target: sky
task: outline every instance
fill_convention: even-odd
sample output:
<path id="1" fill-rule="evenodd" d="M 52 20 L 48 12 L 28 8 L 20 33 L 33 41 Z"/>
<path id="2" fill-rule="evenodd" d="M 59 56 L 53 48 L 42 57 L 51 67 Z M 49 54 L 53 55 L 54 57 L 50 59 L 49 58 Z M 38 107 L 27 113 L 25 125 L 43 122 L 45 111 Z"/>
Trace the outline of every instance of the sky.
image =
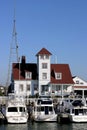
<path id="1" fill-rule="evenodd" d="M 86 59 L 87 53 L 87 4 L 87 0 L 0 0 L 0 84 L 5 85 L 6 83 L 7 78 L 8 74 L 9 60 L 10 50 L 12 39 L 13 26 L 14 14 L 14 7 L 15 9 L 16 30 L 17 34 L 17 42 L 19 47 L 18 50 L 18 54 L 20 58 L 22 55 L 26 56 L 26 62 L 28 63 L 37 62 L 36 54 L 44 47 L 52 53 L 51 59 L 51 63 L 54 63 L 69 64 L 70 69 L 72 74 L 72 76 L 77 76 L 81 78 L 86 81 L 87 81 L 87 57 Z"/>

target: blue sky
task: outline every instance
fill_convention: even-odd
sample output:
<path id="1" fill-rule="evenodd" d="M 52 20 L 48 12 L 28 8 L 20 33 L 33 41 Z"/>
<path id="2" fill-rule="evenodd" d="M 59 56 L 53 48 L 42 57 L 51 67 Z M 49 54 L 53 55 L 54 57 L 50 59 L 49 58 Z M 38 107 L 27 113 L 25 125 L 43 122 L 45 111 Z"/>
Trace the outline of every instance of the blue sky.
<path id="1" fill-rule="evenodd" d="M 44 47 L 48 49 L 52 54 L 51 61 L 53 63 L 55 63 L 55 57 L 57 57 L 57 62 L 60 63 L 66 63 L 70 65 L 71 72 L 73 76 L 77 75 L 78 76 L 85 80 L 87 80 L 87 59 L 86 55 L 87 47 L 87 0 L 14 0 L 4 0 L 0 0 L 0 62 L 0 74 L 1 72 L 0 79 L 0 84 L 4 84 L 6 83 L 7 75 L 9 60 L 10 48 L 10 44 L 12 40 L 13 23 L 14 9 L 14 2 L 15 4 L 16 23 L 17 39 L 19 47 L 19 56 L 25 55 L 26 57 L 27 62 L 36 62 L 36 56 L 35 56 L 38 51 Z"/>

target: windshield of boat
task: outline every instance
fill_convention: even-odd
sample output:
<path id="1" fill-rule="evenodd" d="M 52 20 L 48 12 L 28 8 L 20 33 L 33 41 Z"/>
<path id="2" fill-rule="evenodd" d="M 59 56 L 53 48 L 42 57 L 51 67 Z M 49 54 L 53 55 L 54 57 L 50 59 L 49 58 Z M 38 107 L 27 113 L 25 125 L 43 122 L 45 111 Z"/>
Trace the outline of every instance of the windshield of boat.
<path id="1" fill-rule="evenodd" d="M 25 107 L 20 107 L 19 110 L 21 112 L 25 112 Z"/>
<path id="2" fill-rule="evenodd" d="M 17 110 L 18 112 L 17 107 L 9 107 L 8 110 L 8 112 L 17 112 Z"/>
<path id="3" fill-rule="evenodd" d="M 52 104 L 52 100 L 38 100 L 37 104 Z"/>
<path id="4" fill-rule="evenodd" d="M 8 110 L 8 112 L 18 112 L 18 108 L 16 107 L 9 107 Z M 19 112 L 25 112 L 25 107 L 19 107 Z"/>

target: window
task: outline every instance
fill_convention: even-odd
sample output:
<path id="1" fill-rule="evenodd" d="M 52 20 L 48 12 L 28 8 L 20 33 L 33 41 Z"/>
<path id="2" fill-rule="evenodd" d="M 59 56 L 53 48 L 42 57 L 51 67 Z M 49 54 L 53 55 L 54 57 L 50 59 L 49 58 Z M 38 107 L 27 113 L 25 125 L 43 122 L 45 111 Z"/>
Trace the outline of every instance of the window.
<path id="1" fill-rule="evenodd" d="M 40 55 L 40 59 L 49 59 L 49 55 Z"/>
<path id="2" fill-rule="evenodd" d="M 48 85 L 42 85 L 42 92 L 47 91 L 48 91 Z"/>
<path id="3" fill-rule="evenodd" d="M 46 55 L 46 59 L 49 59 L 49 55 Z"/>
<path id="4" fill-rule="evenodd" d="M 62 78 L 62 73 L 55 73 L 55 75 L 56 79 L 61 80 Z"/>
<path id="5" fill-rule="evenodd" d="M 79 80 L 76 80 L 76 84 L 79 84 Z"/>
<path id="6" fill-rule="evenodd" d="M 25 107 L 20 107 L 19 110 L 21 112 L 25 112 Z"/>
<path id="7" fill-rule="evenodd" d="M 42 79 L 47 79 L 47 73 L 42 73 Z"/>
<path id="8" fill-rule="evenodd" d="M 17 110 L 18 112 L 17 107 L 9 107 L 8 110 L 8 112 L 17 112 Z"/>
<path id="9" fill-rule="evenodd" d="M 60 92 L 61 90 L 61 85 L 52 85 L 52 93 L 56 93 L 54 92 L 56 91 Z"/>
<path id="10" fill-rule="evenodd" d="M 52 107 L 49 107 L 49 111 L 52 112 L 53 108 L 52 110 Z"/>
<path id="11" fill-rule="evenodd" d="M 41 107 L 41 111 L 45 112 L 44 111 L 44 107 Z"/>
<path id="12" fill-rule="evenodd" d="M 80 84 L 85 84 L 82 82 L 80 82 Z"/>
<path id="13" fill-rule="evenodd" d="M 43 59 L 44 59 L 44 55 L 41 55 L 40 58 Z"/>
<path id="14" fill-rule="evenodd" d="M 31 79 L 32 75 L 32 73 L 30 72 L 26 72 L 26 79 Z"/>
<path id="15" fill-rule="evenodd" d="M 47 69 L 47 63 L 42 63 L 42 67 L 43 69 Z"/>
<path id="16" fill-rule="evenodd" d="M 38 88 L 37 84 L 34 84 L 34 90 L 36 90 L 37 92 Z"/>
<path id="17" fill-rule="evenodd" d="M 30 86 L 31 85 L 27 84 L 27 91 L 30 91 Z"/>
<path id="18" fill-rule="evenodd" d="M 61 89 L 61 85 L 56 85 L 56 91 L 62 90 Z"/>
<path id="19" fill-rule="evenodd" d="M 19 88 L 21 92 L 22 90 L 23 92 L 23 84 L 22 85 L 21 83 L 19 87 L 21 88 Z"/>
<path id="20" fill-rule="evenodd" d="M 68 85 L 63 85 L 63 91 L 66 92 L 67 92 Z"/>

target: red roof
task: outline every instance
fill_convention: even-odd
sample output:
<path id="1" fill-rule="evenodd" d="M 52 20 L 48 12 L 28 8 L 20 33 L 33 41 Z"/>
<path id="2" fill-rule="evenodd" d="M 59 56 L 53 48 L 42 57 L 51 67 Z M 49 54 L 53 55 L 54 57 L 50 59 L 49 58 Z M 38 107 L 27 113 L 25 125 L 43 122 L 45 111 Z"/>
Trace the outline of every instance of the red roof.
<path id="1" fill-rule="evenodd" d="M 52 55 L 47 49 L 43 48 L 36 54 L 36 56 L 45 54 L 48 55 Z"/>
<path id="2" fill-rule="evenodd" d="M 72 77 L 69 66 L 68 64 L 51 64 L 51 83 L 58 84 L 74 84 L 73 79 L 72 81 Z M 55 74 L 56 73 L 61 73 L 62 76 L 61 79 L 56 79 Z"/>
<path id="3" fill-rule="evenodd" d="M 51 64 L 51 83 L 56 84 L 74 84 L 74 81 L 73 81 L 69 66 L 68 64 Z M 25 75 L 26 70 L 27 72 L 31 72 L 32 74 L 32 80 L 37 80 L 38 78 L 38 73 L 37 64 L 33 63 L 26 63 L 25 57 L 23 55 L 22 60 L 20 64 L 18 63 L 13 63 L 12 70 L 13 68 L 12 72 L 13 70 L 13 78 L 14 80 L 18 80 L 20 78 L 22 80 L 24 80 L 26 78 Z M 51 54 L 47 49 L 43 48 L 37 53 L 37 57 L 39 55 L 47 54 L 45 55 L 51 55 Z M 62 75 L 61 79 L 56 79 L 55 74 L 56 73 L 61 73 L 61 77 Z M 19 75 L 20 73 L 20 77 Z"/>
<path id="4" fill-rule="evenodd" d="M 69 66 L 68 64 L 51 64 L 51 83 L 54 84 L 74 84 L 73 79 L 72 81 L 72 77 Z M 37 69 L 37 65 L 33 63 L 34 64 L 26 63 L 24 64 L 20 63 L 20 72 L 19 71 L 19 63 L 13 63 L 13 79 L 15 80 L 19 80 L 19 77 L 21 80 L 25 80 L 25 73 L 26 71 L 31 72 L 32 72 L 32 78 L 33 80 L 38 79 Z M 60 79 L 56 79 L 55 74 L 56 73 L 61 73 L 62 74 L 62 78 Z M 19 74 L 19 72 L 20 73 L 20 77 Z"/>
<path id="5" fill-rule="evenodd" d="M 37 79 L 37 65 L 33 63 L 32 64 L 30 63 L 26 63 L 24 64 L 20 63 L 20 69 L 19 68 L 19 63 L 13 63 L 13 67 L 12 65 L 13 71 L 12 69 L 13 75 L 13 79 L 15 80 L 19 80 L 19 77 L 21 80 L 25 80 L 25 72 L 32 72 L 32 79 L 35 80 Z M 18 71 L 20 70 L 20 72 Z M 20 73 L 20 76 L 19 75 Z"/>

